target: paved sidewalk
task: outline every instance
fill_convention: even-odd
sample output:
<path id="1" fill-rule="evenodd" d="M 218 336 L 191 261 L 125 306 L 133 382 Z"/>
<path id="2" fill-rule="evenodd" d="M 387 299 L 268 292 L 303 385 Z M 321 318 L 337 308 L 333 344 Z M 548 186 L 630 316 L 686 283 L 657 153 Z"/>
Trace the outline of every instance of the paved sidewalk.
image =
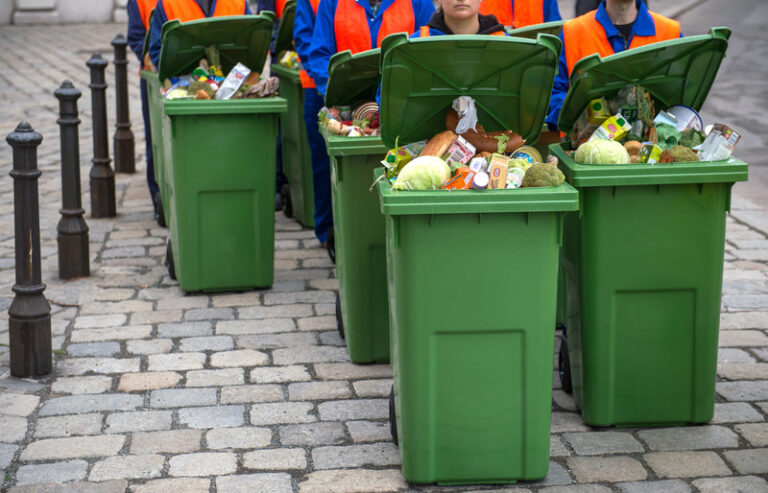
<path id="1" fill-rule="evenodd" d="M 124 26 L 113 25 L 2 27 L 0 41 L 0 134 L 5 137 L 23 118 L 45 137 L 39 151 L 43 277 L 52 307 L 56 366 L 53 376 L 36 381 L 9 377 L 7 315 L 14 275 L 13 204 L 10 147 L 0 145 L 0 491 L 21 492 L 346 492 L 403 491 L 608 492 L 768 492 L 768 232 L 758 224 L 766 211 L 736 196 L 728 223 L 715 419 L 709 425 L 670 429 L 594 429 L 584 424 L 572 400 L 554 380 L 550 473 L 544 481 L 507 487 L 465 487 L 407 486 L 399 470 L 399 454 L 389 435 L 388 404 L 392 373 L 387 365 L 352 365 L 337 331 L 333 304 L 337 287 L 331 264 L 311 232 L 276 214 L 276 281 L 272 289 L 235 294 L 185 295 L 169 277 L 163 263 L 168 231 L 155 225 L 143 173 L 143 143 L 135 63 L 130 67 L 131 111 L 139 171 L 134 175 L 117 175 L 118 217 L 113 220 L 86 219 L 90 228 L 92 277 L 69 282 L 57 280 L 56 228 L 61 200 L 58 155 L 57 101 L 51 93 L 67 77 L 83 92 L 81 139 L 84 208 L 90 209 L 87 180 L 91 154 L 90 103 L 85 62 L 96 48 L 111 60 L 110 41 Z M 114 113 L 114 96 L 110 86 L 108 108 Z M 107 80 L 113 85 L 111 65 Z"/>

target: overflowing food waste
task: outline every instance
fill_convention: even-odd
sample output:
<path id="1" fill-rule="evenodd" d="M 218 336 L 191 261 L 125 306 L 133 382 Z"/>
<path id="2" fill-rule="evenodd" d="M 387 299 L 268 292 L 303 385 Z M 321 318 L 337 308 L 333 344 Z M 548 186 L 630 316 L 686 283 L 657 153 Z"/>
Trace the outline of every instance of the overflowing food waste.
<path id="1" fill-rule="evenodd" d="M 342 106 L 330 108 L 325 107 L 318 113 L 319 124 L 322 129 L 329 134 L 349 137 L 376 136 L 380 136 L 379 119 L 379 108 L 377 102 L 366 102 L 368 101 L 357 104 L 353 107 L 347 106 Z"/>

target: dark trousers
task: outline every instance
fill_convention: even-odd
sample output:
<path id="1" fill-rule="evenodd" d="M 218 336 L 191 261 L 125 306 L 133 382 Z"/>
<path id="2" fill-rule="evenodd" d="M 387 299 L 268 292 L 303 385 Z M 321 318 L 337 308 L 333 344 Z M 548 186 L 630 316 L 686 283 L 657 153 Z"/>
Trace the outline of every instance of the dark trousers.
<path id="1" fill-rule="evenodd" d="M 330 176 L 330 165 L 325 142 L 318 128 L 317 115 L 324 104 L 323 99 L 316 89 L 305 89 L 304 116 L 311 156 L 313 174 L 314 200 L 315 211 L 314 215 L 315 225 L 315 233 L 321 244 L 327 241 L 329 231 L 333 224 Z"/>
<path id="2" fill-rule="evenodd" d="M 145 80 L 141 78 L 140 87 L 142 109 L 142 113 L 144 124 L 145 141 L 146 147 L 145 151 L 146 167 L 146 177 L 151 199 L 154 200 L 155 195 L 159 193 L 159 187 L 155 180 L 151 130 L 148 102 L 148 88 Z"/>

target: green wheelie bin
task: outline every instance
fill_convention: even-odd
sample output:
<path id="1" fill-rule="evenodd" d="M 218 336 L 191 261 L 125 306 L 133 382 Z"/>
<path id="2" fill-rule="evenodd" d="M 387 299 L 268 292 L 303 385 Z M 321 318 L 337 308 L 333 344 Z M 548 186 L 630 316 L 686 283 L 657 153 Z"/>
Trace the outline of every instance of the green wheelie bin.
<path id="1" fill-rule="evenodd" d="M 581 201 L 580 213 L 567 215 L 562 265 L 566 285 L 560 302 L 568 337 L 559 359 L 570 360 L 570 375 L 575 399 L 586 423 L 597 426 L 628 426 L 703 423 L 713 418 L 726 217 L 729 210 L 732 184 L 747 179 L 747 163 L 731 158 L 722 161 L 663 164 L 638 164 L 614 166 L 578 164 L 570 157 L 568 143 L 550 147 L 558 157 L 568 182 L 579 189 Z M 718 27 L 707 34 L 658 43 L 601 59 L 596 55 L 582 60 L 575 66 L 559 122 L 559 129 L 567 132 L 590 101 L 603 95 L 609 99 L 628 84 L 638 84 L 651 93 L 658 111 L 680 103 L 698 111 L 704 103 L 726 51 L 730 30 Z"/>
<path id="2" fill-rule="evenodd" d="M 507 32 L 510 36 L 523 37 L 532 39 L 536 39 L 539 34 L 549 34 L 557 36 L 561 33 L 563 25 L 565 21 L 554 21 L 537 24 L 514 29 L 507 28 Z"/>
<path id="3" fill-rule="evenodd" d="M 336 275 L 339 281 L 339 296 L 337 300 L 337 317 L 340 330 L 345 338 L 351 360 L 357 363 L 389 362 L 389 321 L 386 302 L 385 218 L 380 214 L 376 193 L 371 191 L 372 173 L 388 151 L 378 136 L 349 137 L 332 135 L 323 132 L 330 160 L 332 201 L 336 255 Z M 329 62 L 329 78 L 326 91 L 326 106 L 331 107 L 374 101 L 380 80 L 379 69 L 379 50 L 375 49 L 353 55 L 348 51 L 334 55 Z"/>
<path id="4" fill-rule="evenodd" d="M 271 66 L 272 74 L 280 78 L 280 94 L 287 102 L 288 110 L 280 116 L 280 131 L 282 146 L 283 171 L 288 181 L 281 191 L 283 199 L 283 212 L 288 217 L 295 217 L 304 227 L 314 228 L 314 209 L 313 176 L 310 151 L 304 117 L 304 89 L 301 83 L 298 68 L 288 68 L 274 62 Z M 285 5 L 278 29 L 278 33 L 275 45 L 275 52 L 279 53 L 292 48 L 293 32 L 293 24 L 295 13 L 295 0 L 289 0 Z"/>
<path id="5" fill-rule="evenodd" d="M 390 422 L 401 453 L 403 474 L 408 481 L 420 483 L 502 483 L 543 478 L 548 473 L 558 261 L 564 212 L 578 209 L 578 193 L 571 185 L 510 190 L 412 191 L 393 190 L 388 180 L 377 183 L 381 211 L 386 217 L 387 276 L 394 382 L 390 405 Z M 404 35 L 390 35 L 382 44 L 382 139 L 391 148 L 397 138 L 402 145 L 428 138 L 445 129 L 445 116 L 455 98 L 464 94 L 475 99 L 480 123 L 489 131 L 510 129 L 535 142 L 545 118 L 561 45 L 558 37 L 542 34 L 536 40 L 489 36 L 450 36 L 410 39 Z"/>
<path id="6" fill-rule="evenodd" d="M 169 271 L 184 291 L 238 290 L 269 286 L 273 283 L 274 261 L 274 203 L 275 157 L 278 117 L 287 107 L 284 99 L 274 96 L 260 99 L 212 100 L 178 99 L 164 101 L 162 134 L 171 234 L 167 251 Z M 204 55 L 205 48 L 215 46 L 219 51 L 223 73 L 227 73 L 239 62 L 259 72 L 265 63 L 275 18 L 271 15 L 225 17 L 186 22 L 170 21 L 163 26 L 163 41 L 158 70 L 160 80 L 191 73 Z"/>

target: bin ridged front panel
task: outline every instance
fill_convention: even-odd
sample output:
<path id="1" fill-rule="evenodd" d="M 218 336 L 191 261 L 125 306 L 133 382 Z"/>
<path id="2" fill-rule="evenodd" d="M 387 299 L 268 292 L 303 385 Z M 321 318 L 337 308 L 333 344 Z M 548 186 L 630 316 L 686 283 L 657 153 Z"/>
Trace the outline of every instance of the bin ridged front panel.
<path id="1" fill-rule="evenodd" d="M 141 71 L 141 77 L 147 82 L 148 101 L 153 157 L 154 177 L 159 189 L 164 206 L 165 224 L 170 224 L 169 210 L 170 212 L 168 186 L 166 180 L 167 171 L 164 163 L 163 136 L 162 132 L 163 120 L 163 110 L 164 98 L 160 91 L 160 83 L 156 72 Z"/>

